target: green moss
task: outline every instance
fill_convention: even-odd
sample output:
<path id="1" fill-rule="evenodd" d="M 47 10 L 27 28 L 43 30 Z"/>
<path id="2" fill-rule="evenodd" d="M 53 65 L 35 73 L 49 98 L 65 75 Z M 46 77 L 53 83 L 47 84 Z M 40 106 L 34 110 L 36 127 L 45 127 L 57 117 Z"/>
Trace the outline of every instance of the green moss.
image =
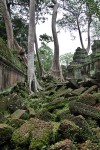
<path id="1" fill-rule="evenodd" d="M 52 112 L 53 111 L 56 109 L 62 108 L 67 104 L 67 100 L 66 99 L 62 99 L 56 100 L 55 98 L 55 100 L 51 102 L 44 105 L 44 109 L 45 108 L 50 111 Z"/>
<path id="2" fill-rule="evenodd" d="M 60 141 L 58 142 L 53 145 L 51 145 L 49 150 L 77 150 L 75 146 L 71 140 L 67 139 L 66 139 L 62 141 Z"/>
<path id="3" fill-rule="evenodd" d="M 53 136 L 53 133 L 51 123 L 49 123 L 39 120 L 38 119 L 35 123 L 37 122 L 38 124 L 35 125 L 35 129 L 31 132 L 30 145 L 30 149 L 39 150 L 43 149 L 52 142 L 53 138 L 52 140 Z"/>
<path id="4" fill-rule="evenodd" d="M 12 139 L 11 139 L 15 145 L 27 145 L 29 142 L 29 138 L 31 127 L 32 125 L 28 122 L 24 124 L 20 127 L 21 128 L 16 129 L 12 135 Z"/>
<path id="5" fill-rule="evenodd" d="M 64 110 L 66 109 L 64 109 L 60 110 L 57 114 L 56 119 L 56 121 L 66 120 L 64 119 L 69 119 L 70 120 L 73 116 L 68 109 Z"/>
<path id="6" fill-rule="evenodd" d="M 51 121 L 49 120 L 53 121 L 55 119 L 54 115 L 53 115 L 47 110 L 45 109 L 41 109 L 43 110 L 39 110 L 36 114 L 35 117 L 42 120 L 47 121 Z"/>
<path id="7" fill-rule="evenodd" d="M 48 122 L 43 121 L 38 119 L 33 119 L 31 118 L 30 120 L 25 123 L 19 128 L 15 130 L 12 136 L 12 140 L 15 145 L 24 145 L 24 146 L 28 144 L 29 144 L 31 149 L 33 148 L 35 150 L 35 149 L 39 149 L 42 145 L 42 147 L 49 144 L 52 139 L 52 127 L 50 123 Z"/>
<path id="8" fill-rule="evenodd" d="M 46 129 L 42 135 L 40 133 L 40 137 L 38 138 L 34 138 L 34 136 L 31 140 L 30 145 L 30 149 L 33 150 L 33 149 L 36 150 L 45 150 L 43 149 L 47 148 L 48 144 L 51 144 L 49 143 L 50 141 L 51 136 L 49 131 L 47 130 L 46 132 Z"/>
<path id="9" fill-rule="evenodd" d="M 97 97 L 96 96 L 92 94 L 86 93 L 87 94 L 83 94 L 79 96 L 78 101 L 79 102 L 89 105 L 93 106 L 96 105 L 97 101 Z"/>

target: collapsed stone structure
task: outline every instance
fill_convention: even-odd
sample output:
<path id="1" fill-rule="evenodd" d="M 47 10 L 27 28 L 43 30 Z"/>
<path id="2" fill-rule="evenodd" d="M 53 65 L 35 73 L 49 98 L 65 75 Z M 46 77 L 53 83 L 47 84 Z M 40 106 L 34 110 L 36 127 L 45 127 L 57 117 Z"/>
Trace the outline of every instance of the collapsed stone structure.
<path id="1" fill-rule="evenodd" d="M 67 68 L 67 78 L 75 79 L 79 79 L 86 80 L 84 79 L 89 78 L 100 79 L 99 75 L 100 77 L 100 40 L 95 40 L 93 45 L 92 46 L 92 54 L 90 55 L 88 55 L 85 49 L 81 49 L 80 47 L 77 48 L 74 54 L 73 59 L 73 60 Z"/>

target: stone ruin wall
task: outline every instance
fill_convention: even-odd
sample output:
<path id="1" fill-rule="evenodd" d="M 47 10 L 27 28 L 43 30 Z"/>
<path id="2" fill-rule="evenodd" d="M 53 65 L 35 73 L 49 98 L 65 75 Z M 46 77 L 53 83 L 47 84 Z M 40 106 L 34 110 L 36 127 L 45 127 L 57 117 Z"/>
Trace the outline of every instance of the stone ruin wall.
<path id="1" fill-rule="evenodd" d="M 67 77 L 65 78 L 76 79 L 80 79 L 85 80 L 87 78 L 93 78 L 98 80 L 99 79 L 100 81 L 100 41 L 94 41 L 94 43 L 92 47 L 92 53 L 91 55 L 87 55 L 86 52 L 87 51 L 80 48 L 77 48 L 74 54 L 73 59 L 73 60 L 67 68 Z"/>
<path id="2" fill-rule="evenodd" d="M 24 82 L 25 78 L 25 74 L 22 72 L 11 63 L 4 58 L 3 59 L 0 55 L 0 91 L 2 91 L 12 86 L 18 82 Z"/>

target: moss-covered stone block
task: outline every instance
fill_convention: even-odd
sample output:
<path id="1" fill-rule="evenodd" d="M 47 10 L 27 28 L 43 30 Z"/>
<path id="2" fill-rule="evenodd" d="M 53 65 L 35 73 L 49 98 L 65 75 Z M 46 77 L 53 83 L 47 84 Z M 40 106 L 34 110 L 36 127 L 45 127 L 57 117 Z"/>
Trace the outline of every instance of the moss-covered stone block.
<path id="1" fill-rule="evenodd" d="M 84 94 L 80 95 L 77 101 L 88 105 L 95 106 L 97 104 L 98 100 L 96 96 L 95 95 L 86 93 L 87 94 Z"/>
<path id="2" fill-rule="evenodd" d="M 78 127 L 79 125 L 80 130 L 79 128 L 79 133 L 78 138 L 79 142 L 81 142 L 91 138 L 92 136 L 92 131 L 89 125 L 83 116 L 79 115 L 79 116 L 72 117 L 74 118 L 70 120 L 73 121 Z"/>
<path id="3" fill-rule="evenodd" d="M 67 97 L 75 95 L 72 91 L 74 91 L 70 88 L 66 89 L 61 89 L 60 91 L 60 89 L 57 91 L 55 95 L 57 96 L 55 97 L 59 97 L 63 96 Z"/>
<path id="4" fill-rule="evenodd" d="M 67 139 L 64 140 L 59 142 L 54 145 L 53 145 L 47 150 L 76 150 L 75 146 L 71 140 Z"/>
<path id="5" fill-rule="evenodd" d="M 36 114 L 35 117 L 42 120 L 47 121 L 51 121 L 49 120 L 53 121 L 55 119 L 54 115 L 50 113 L 47 109 L 41 109 L 43 110 L 39 110 Z"/>
<path id="6" fill-rule="evenodd" d="M 79 88 L 74 90 L 73 92 L 77 95 L 79 95 L 83 93 L 87 88 L 83 87 L 81 87 Z"/>
<path id="7" fill-rule="evenodd" d="M 15 93 L 13 93 L 9 95 L 8 98 L 8 104 L 7 102 L 8 107 L 7 108 L 10 113 L 12 113 L 18 109 L 25 109 L 25 107 L 22 97 L 21 97 L 17 94 Z"/>
<path id="8" fill-rule="evenodd" d="M 79 128 L 74 122 L 67 120 L 63 120 L 65 121 L 62 121 L 59 127 L 58 131 L 58 135 L 60 139 L 64 139 L 69 138 L 67 139 L 75 140 L 76 138 L 79 133 Z"/>
<path id="9" fill-rule="evenodd" d="M 32 129 L 32 124 L 29 120 L 28 122 L 24 123 L 21 127 L 17 129 L 13 132 L 11 140 L 14 144 L 16 146 L 21 145 L 25 146 L 25 145 L 29 144 L 29 139 L 30 133 Z"/>
<path id="10" fill-rule="evenodd" d="M 25 123 L 19 128 L 15 130 L 12 136 L 12 140 L 15 145 L 28 145 L 26 144 L 30 145 L 30 149 L 34 150 L 36 149 L 41 150 L 42 148 L 43 147 L 48 145 L 52 139 L 53 134 L 52 133 L 52 126 L 50 122 L 46 122 L 38 119 L 35 119 L 31 118 L 30 120 Z"/>
<path id="11" fill-rule="evenodd" d="M 36 119 L 38 120 L 33 120 L 35 128 L 31 133 L 30 148 L 30 149 L 34 150 L 33 149 L 35 150 L 36 149 L 40 150 L 49 145 L 52 140 L 53 142 L 53 130 L 52 126 L 50 122 L 46 122 L 41 120 Z"/>
<path id="12" fill-rule="evenodd" d="M 96 120 L 100 120 L 100 110 L 92 106 L 84 104 L 79 102 L 73 102 L 75 101 L 69 103 L 69 108 L 71 112 L 72 113 L 77 115 L 81 114 L 79 115 L 90 117 Z"/>
<path id="13" fill-rule="evenodd" d="M 52 102 L 48 103 L 43 106 L 45 108 L 51 112 L 52 112 L 56 109 L 62 108 L 68 103 L 66 99 L 61 99 L 57 100 L 53 100 Z"/>
<path id="14" fill-rule="evenodd" d="M 0 124 L 0 145 L 1 145 L 8 142 L 8 141 L 11 137 L 13 130 L 13 128 L 6 124 Z"/>
<path id="15" fill-rule="evenodd" d="M 67 119 L 70 120 L 72 117 L 73 119 L 73 114 L 71 114 L 71 112 L 67 109 L 63 109 L 59 111 L 58 111 L 56 115 L 56 121 L 59 121 Z"/>
<path id="16" fill-rule="evenodd" d="M 11 116 L 12 119 L 26 119 L 24 120 L 29 119 L 29 112 L 28 114 L 27 110 L 26 110 L 19 109 L 15 111 Z"/>
<path id="17" fill-rule="evenodd" d="M 92 86 L 85 91 L 84 94 L 89 93 L 97 92 L 98 88 L 98 86 L 96 85 L 94 85 Z"/>

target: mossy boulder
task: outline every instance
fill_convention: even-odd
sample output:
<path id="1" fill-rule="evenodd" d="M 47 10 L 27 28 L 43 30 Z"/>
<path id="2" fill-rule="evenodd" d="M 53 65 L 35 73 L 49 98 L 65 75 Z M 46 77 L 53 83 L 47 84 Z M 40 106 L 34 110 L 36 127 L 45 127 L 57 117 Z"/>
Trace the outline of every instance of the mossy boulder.
<path id="1" fill-rule="evenodd" d="M 58 100 L 53 100 L 52 102 L 48 103 L 43 106 L 45 108 L 49 111 L 52 112 L 56 109 L 62 108 L 67 104 L 67 100 L 65 99 L 60 99 Z"/>
<path id="2" fill-rule="evenodd" d="M 8 96 L 0 95 L 0 110 L 1 112 L 8 111 L 11 113 L 12 113 L 18 109 L 22 109 L 26 107 L 25 106 L 23 100 L 20 96 L 15 93 L 11 94 L 6 95 Z"/>
<path id="3" fill-rule="evenodd" d="M 52 127 L 51 123 L 47 122 L 37 119 L 35 119 L 31 118 L 30 120 L 25 123 L 19 128 L 15 130 L 12 136 L 12 140 L 15 145 L 28 145 L 26 144 L 30 145 L 30 149 L 34 150 L 36 149 L 40 150 L 43 148 L 41 147 L 47 146 L 52 139 Z"/>
<path id="4" fill-rule="evenodd" d="M 29 114 L 27 110 L 17 109 L 19 110 L 16 110 L 12 115 L 11 113 L 11 118 L 14 119 L 26 119 L 24 120 L 29 119 Z"/>
<path id="5" fill-rule="evenodd" d="M 92 106 L 88 105 L 78 102 L 72 101 L 74 102 L 70 102 L 69 104 L 69 108 L 71 112 L 72 113 L 76 115 L 80 115 L 79 114 L 86 117 L 86 116 L 89 117 L 90 117 L 96 120 L 100 120 L 100 110 Z"/>
<path id="6" fill-rule="evenodd" d="M 10 141 L 11 135 L 12 137 L 13 128 L 6 124 L 0 124 L 0 145 L 1 145 L 8 142 L 9 139 Z"/>
<path id="7" fill-rule="evenodd" d="M 79 128 L 74 122 L 67 120 L 63 120 L 65 121 L 62 121 L 59 127 L 58 132 L 58 136 L 60 139 L 64 139 L 69 138 L 67 139 L 75 140 L 76 137 L 79 133 Z"/>
<path id="8" fill-rule="evenodd" d="M 67 109 L 63 109 L 59 111 L 56 113 L 56 121 L 59 121 L 67 119 L 70 120 L 72 117 L 73 119 L 73 114 L 71 114 L 71 112 Z"/>
<path id="9" fill-rule="evenodd" d="M 77 95 L 79 95 L 83 93 L 87 88 L 83 87 L 81 87 L 79 88 L 74 90 L 73 92 Z"/>
<path id="10" fill-rule="evenodd" d="M 67 139 L 64 140 L 59 142 L 54 145 L 53 145 L 47 150 L 75 150 L 75 146 L 71 140 Z"/>
<path id="11" fill-rule="evenodd" d="M 87 94 L 84 94 L 80 95 L 77 101 L 88 105 L 95 106 L 97 104 L 98 100 L 96 96 L 95 95 L 86 93 Z"/>
<path id="12" fill-rule="evenodd" d="M 25 107 L 22 97 L 21 97 L 15 93 L 11 94 L 8 96 L 8 104 L 7 102 L 8 107 L 7 108 L 10 113 L 12 113 L 18 109 L 25 109 Z"/>
<path id="13" fill-rule="evenodd" d="M 70 88 L 66 89 L 60 89 L 56 92 L 55 96 L 56 94 L 56 97 L 62 97 L 60 96 L 68 97 L 76 95 L 76 94 L 72 92 L 74 91 Z"/>
<path id="14" fill-rule="evenodd" d="M 54 119 L 54 115 L 52 115 L 47 109 L 43 109 L 39 111 L 38 111 L 35 116 L 36 118 L 46 121 L 51 121 L 49 120 L 53 121 Z"/>
<path id="15" fill-rule="evenodd" d="M 78 127 L 79 125 L 80 130 L 79 128 L 79 134 L 77 138 L 77 140 L 80 140 L 77 142 L 81 142 L 86 140 L 92 137 L 93 133 L 92 135 L 92 131 L 87 122 L 83 116 L 79 115 L 80 116 L 72 117 L 74 118 L 70 120 L 73 121 Z"/>
<path id="16" fill-rule="evenodd" d="M 89 140 L 88 140 L 83 143 L 78 145 L 80 146 L 78 148 L 81 150 L 99 150 L 100 146 L 99 148 L 98 145 L 95 143 L 93 143 Z"/>

